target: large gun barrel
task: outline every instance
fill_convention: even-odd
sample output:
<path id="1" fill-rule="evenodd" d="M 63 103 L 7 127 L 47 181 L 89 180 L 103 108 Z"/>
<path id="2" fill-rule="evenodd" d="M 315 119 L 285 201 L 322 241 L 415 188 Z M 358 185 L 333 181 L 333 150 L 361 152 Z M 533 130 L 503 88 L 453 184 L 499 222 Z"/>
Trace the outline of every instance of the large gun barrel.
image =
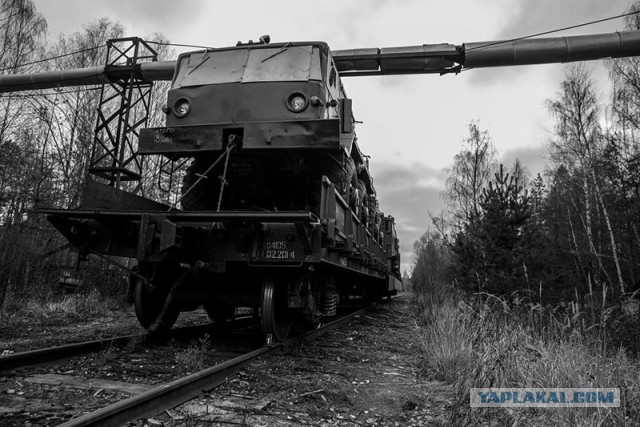
<path id="1" fill-rule="evenodd" d="M 468 43 L 464 45 L 464 68 L 472 68 L 536 64 L 573 62 L 609 58 L 627 57 L 640 55 L 640 31 L 627 31 L 604 34 L 552 38 L 524 39 L 515 41 L 501 42 Z"/>
<path id="2" fill-rule="evenodd" d="M 441 74 L 456 73 L 463 69 L 534 64 L 570 62 L 640 55 L 640 30 L 593 35 L 467 43 L 461 45 L 441 44 L 427 44 L 417 46 L 339 50 L 331 53 L 341 76 L 409 74 L 436 73 Z M 132 72 L 131 66 L 96 67 L 26 74 L 0 75 L 0 93 L 71 86 L 102 84 L 128 78 Z M 145 81 L 172 80 L 176 61 L 141 62 L 133 67 L 134 76 Z"/>
<path id="3" fill-rule="evenodd" d="M 461 45 L 441 44 L 373 49 L 358 49 L 334 51 L 333 56 L 341 76 L 352 76 L 394 74 L 444 73 L 459 72 L 461 69 L 551 63 L 560 63 L 640 55 L 640 31 L 631 31 L 592 35 L 466 43 Z"/>
<path id="4" fill-rule="evenodd" d="M 133 69 L 129 66 L 113 66 L 109 67 L 99 66 L 85 68 L 53 71 L 39 73 L 4 75 L 0 75 L 0 93 L 62 87 L 75 86 L 98 85 L 129 78 L 133 70 L 134 77 L 147 81 L 172 80 L 176 61 L 155 61 L 153 62 L 146 62 L 135 65 Z"/>

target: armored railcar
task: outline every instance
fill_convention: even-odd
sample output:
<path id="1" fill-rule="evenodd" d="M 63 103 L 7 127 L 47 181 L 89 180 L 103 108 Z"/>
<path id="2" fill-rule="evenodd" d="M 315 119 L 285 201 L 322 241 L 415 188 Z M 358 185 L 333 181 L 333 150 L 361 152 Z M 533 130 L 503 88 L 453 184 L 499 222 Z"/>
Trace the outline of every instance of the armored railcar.
<path id="1" fill-rule="evenodd" d="M 340 299 L 355 295 L 377 298 L 394 293 L 400 285 L 400 253 L 393 219 L 379 210 L 368 161 L 357 146 L 351 103 L 344 91 L 328 46 L 320 41 L 276 44 L 259 43 L 191 52 L 179 55 L 164 111 L 167 119 L 165 127 L 141 129 L 137 155 L 161 155 L 173 161 L 183 158 L 191 159 L 183 179 L 180 211 L 90 180 L 83 205 L 79 210 L 49 211 L 49 220 L 75 245 L 88 252 L 138 258 L 138 267 L 132 275 L 136 313 L 142 325 L 156 332 L 172 325 L 179 312 L 203 306 L 213 319 L 224 321 L 237 306 L 260 307 L 264 332 L 276 340 L 283 339 L 294 322 L 313 326 L 324 317 L 334 315 Z"/>

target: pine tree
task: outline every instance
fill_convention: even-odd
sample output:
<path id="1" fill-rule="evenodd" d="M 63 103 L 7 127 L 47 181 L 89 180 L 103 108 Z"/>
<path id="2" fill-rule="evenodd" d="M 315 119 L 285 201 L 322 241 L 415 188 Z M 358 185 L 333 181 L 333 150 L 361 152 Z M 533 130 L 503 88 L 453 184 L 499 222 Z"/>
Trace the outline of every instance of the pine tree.
<path id="1" fill-rule="evenodd" d="M 479 216 L 467 224 L 464 230 L 458 233 L 452 246 L 455 257 L 454 267 L 456 276 L 469 290 L 486 292 L 498 295 L 504 295 L 519 291 L 528 293 L 533 300 L 556 297 L 556 270 L 551 258 L 550 243 L 541 219 L 534 214 L 535 198 L 526 190 L 517 177 L 505 172 L 503 165 L 483 192 L 480 202 Z M 534 181 L 534 187 L 541 197 L 543 186 L 541 178 Z M 539 292 L 544 287 L 544 296 Z"/>

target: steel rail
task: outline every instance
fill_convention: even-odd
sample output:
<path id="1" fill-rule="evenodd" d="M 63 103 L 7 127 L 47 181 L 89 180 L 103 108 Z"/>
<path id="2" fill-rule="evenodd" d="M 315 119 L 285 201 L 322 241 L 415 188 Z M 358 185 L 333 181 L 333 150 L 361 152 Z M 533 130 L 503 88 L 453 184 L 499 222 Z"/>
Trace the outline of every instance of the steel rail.
<path id="1" fill-rule="evenodd" d="M 153 416 L 187 401 L 199 395 L 204 391 L 213 389 L 225 383 L 229 378 L 256 358 L 284 348 L 304 340 L 310 339 L 342 325 L 355 317 L 364 313 L 368 307 L 362 309 L 326 324 L 319 328 L 289 339 L 281 343 L 261 347 L 253 351 L 182 378 L 178 379 L 103 408 L 71 420 L 61 425 L 65 427 L 94 426 L 107 426 L 120 425 L 145 417 Z"/>
<path id="2" fill-rule="evenodd" d="M 6 372 L 17 368 L 52 362 L 63 359 L 79 355 L 100 351 L 115 345 L 119 346 L 124 345 L 134 339 L 144 339 L 148 336 L 145 334 L 136 334 L 132 335 L 122 336 L 89 341 L 69 344 L 21 352 L 0 356 L 0 372 Z M 186 333 L 198 333 L 201 329 L 205 330 L 211 327 L 213 324 L 206 324 L 176 328 L 170 331 L 171 336 Z"/>
<path id="3" fill-rule="evenodd" d="M 123 336 L 70 344 L 59 346 L 27 351 L 0 356 L 0 372 L 12 370 L 17 368 L 50 362 L 82 354 L 100 351 L 113 345 L 123 345 L 133 339 L 144 335 L 130 335 L 128 336 Z"/>

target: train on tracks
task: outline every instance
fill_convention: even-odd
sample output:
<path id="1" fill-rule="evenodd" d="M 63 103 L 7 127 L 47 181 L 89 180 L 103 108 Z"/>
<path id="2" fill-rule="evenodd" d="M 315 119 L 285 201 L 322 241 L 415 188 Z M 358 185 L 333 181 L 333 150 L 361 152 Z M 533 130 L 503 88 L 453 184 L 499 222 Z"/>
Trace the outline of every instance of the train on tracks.
<path id="1" fill-rule="evenodd" d="M 372 300 L 395 293 L 401 285 L 399 244 L 393 217 L 381 213 L 368 162 L 356 137 L 352 104 L 342 84 L 342 77 L 388 74 L 458 73 L 460 69 L 573 61 L 639 55 L 640 31 L 611 34 L 462 44 L 444 44 L 334 51 L 322 42 L 270 43 L 268 36 L 232 47 L 200 50 L 181 54 L 176 61 L 158 61 L 152 48 L 141 38 L 109 40 L 106 66 L 35 74 L 0 76 L 0 92 L 93 84 L 103 84 L 91 163 L 82 205 L 77 209 L 44 209 L 51 223 L 82 253 L 138 259 L 136 268 L 130 271 L 136 314 L 142 326 L 156 333 L 171 327 L 180 312 L 203 307 L 212 319 L 223 323 L 239 307 L 251 307 L 259 314 L 267 342 L 285 339 L 294 326 L 314 327 L 324 318 L 334 316 L 341 301 L 356 295 Z M 164 159 L 163 172 L 172 178 L 183 167 L 180 209 L 138 195 L 142 157 L 159 154 Z M 166 124 L 161 127 L 146 127 L 151 84 L 163 80 L 172 81 L 165 106 Z"/>

